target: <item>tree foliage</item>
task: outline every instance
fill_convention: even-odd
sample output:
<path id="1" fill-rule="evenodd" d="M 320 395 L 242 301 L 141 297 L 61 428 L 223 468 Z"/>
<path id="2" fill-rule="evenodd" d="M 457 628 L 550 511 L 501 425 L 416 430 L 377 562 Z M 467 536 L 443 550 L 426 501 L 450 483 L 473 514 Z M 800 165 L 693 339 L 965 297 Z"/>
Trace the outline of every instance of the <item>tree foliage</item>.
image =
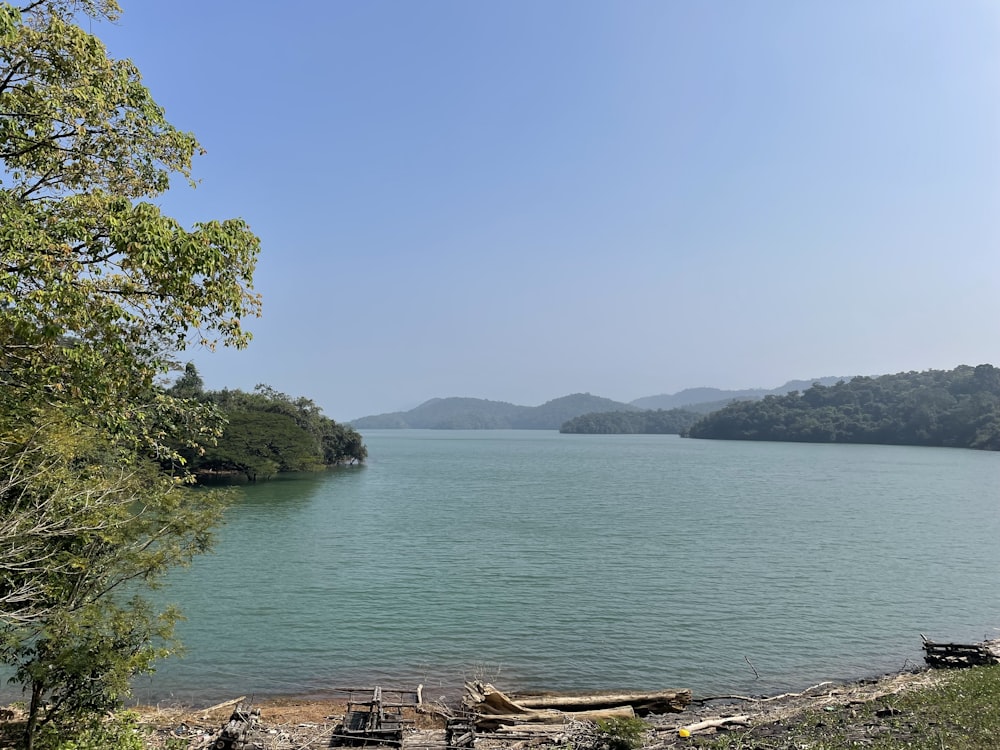
<path id="1" fill-rule="evenodd" d="M 589 413 L 567 421 L 560 428 L 560 433 L 585 434 L 680 434 L 689 429 L 702 415 L 683 409 L 671 409 L 668 410 L 634 411 L 626 412 L 620 411 Z"/>
<path id="2" fill-rule="evenodd" d="M 259 243 L 242 220 L 208 221 L 187 230 L 148 200 L 168 189 L 171 173 L 189 179 L 192 158 L 200 149 L 194 137 L 169 125 L 130 61 L 110 59 L 101 41 L 74 23 L 74 14 L 83 12 L 99 19 L 117 17 L 118 5 L 112 0 L 44 0 L 19 9 L 0 2 L 0 378 L 3 406 L 8 411 L 42 402 L 68 403 L 91 412 L 107 428 L 132 436 L 155 449 L 163 448 L 162 436 L 149 428 L 157 415 L 177 408 L 152 388 L 156 376 L 166 370 L 171 354 L 194 344 L 244 346 L 248 339 L 240 320 L 258 313 L 260 304 L 251 284 Z"/>
<path id="3" fill-rule="evenodd" d="M 240 472 L 251 481 L 269 478 L 280 472 L 309 471 L 346 463 L 364 462 L 368 455 L 360 433 L 327 417 L 313 401 L 303 397 L 293 398 L 266 385 L 258 385 L 254 392 L 248 393 L 240 390 L 198 391 L 195 398 L 217 410 L 226 423 L 215 445 L 187 447 L 179 451 L 195 474 Z M 189 364 L 184 373 L 170 389 L 172 393 L 191 392 L 192 384 L 201 381 L 194 366 Z"/>
<path id="4" fill-rule="evenodd" d="M 155 586 L 164 573 L 208 549 L 223 507 L 218 493 L 193 492 L 162 472 L 153 462 L 136 458 L 128 446 L 55 410 L 38 414 L 37 425 L 6 432 L 0 462 L 4 540 L 11 540 L 0 562 L 4 624 L 0 631 L 0 659 L 15 669 L 14 678 L 29 691 L 28 747 L 41 728 L 53 723 L 64 729 L 82 729 L 128 694 L 129 678 L 150 669 L 153 659 L 166 651 L 176 613 L 156 613 L 137 593 L 139 586 Z"/>
<path id="5" fill-rule="evenodd" d="M 707 416 L 692 426 L 689 432 L 690 437 L 750 440 L 865 443 L 954 447 L 1000 450 L 1000 370 L 986 363 L 975 367 L 961 366 L 949 371 L 933 370 L 872 377 L 858 377 L 829 386 L 816 385 L 802 392 L 795 391 L 784 396 L 767 396 L 763 400 L 737 402 Z"/>
<path id="6" fill-rule="evenodd" d="M 251 288 L 259 243 L 242 219 L 211 220 L 186 228 L 152 202 L 176 177 L 190 182 L 192 158 L 201 151 L 195 137 L 170 125 L 130 61 L 112 59 L 99 39 L 77 23 L 116 19 L 120 9 L 114 0 L 25 0 L 21 7 L 0 1 L 0 520 L 0 656 L 30 694 L 27 746 L 34 744 L 44 724 L 75 732 L 125 695 L 131 675 L 149 668 L 169 634 L 174 612 L 156 613 L 138 594 L 166 571 L 207 549 L 222 503 L 213 493 L 192 493 L 150 461 L 211 440 L 219 433 L 213 410 L 184 393 L 169 394 L 156 385 L 176 354 L 192 345 L 243 347 L 249 339 L 240 322 L 259 313 L 260 301 Z"/>

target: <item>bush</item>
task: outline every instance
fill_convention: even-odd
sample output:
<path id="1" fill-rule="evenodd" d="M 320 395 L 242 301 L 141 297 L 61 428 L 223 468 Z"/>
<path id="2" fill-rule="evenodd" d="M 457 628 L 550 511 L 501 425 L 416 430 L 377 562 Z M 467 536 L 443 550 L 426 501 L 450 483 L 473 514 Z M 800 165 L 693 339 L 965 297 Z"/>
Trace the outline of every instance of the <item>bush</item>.
<path id="1" fill-rule="evenodd" d="M 43 731 L 42 735 L 36 740 L 36 747 L 40 750 L 144 750 L 143 734 L 138 723 L 138 715 L 129 711 L 123 711 L 108 719 L 85 726 L 71 737 L 67 737 L 64 730 Z"/>
<path id="2" fill-rule="evenodd" d="M 623 717 L 597 721 L 597 745 L 612 750 L 633 750 L 641 746 L 648 728 L 647 724 L 640 719 L 632 717 L 627 719 Z"/>

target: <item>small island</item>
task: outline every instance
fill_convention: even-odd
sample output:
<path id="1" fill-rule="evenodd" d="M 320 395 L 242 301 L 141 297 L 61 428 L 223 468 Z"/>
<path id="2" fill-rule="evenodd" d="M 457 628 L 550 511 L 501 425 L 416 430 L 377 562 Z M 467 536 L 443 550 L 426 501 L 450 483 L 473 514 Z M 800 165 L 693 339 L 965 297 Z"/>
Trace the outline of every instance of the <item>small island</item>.
<path id="1" fill-rule="evenodd" d="M 223 422 L 220 433 L 213 444 L 177 446 L 177 453 L 185 461 L 185 469 L 202 482 L 212 479 L 258 481 L 286 472 L 313 471 L 339 465 L 363 463 L 368 455 L 360 433 L 349 426 L 338 423 L 326 416 L 312 400 L 303 397 L 293 398 L 266 385 L 258 385 L 251 394 L 238 389 L 232 390 L 206 391 L 196 367 L 189 362 L 183 373 L 168 391 L 170 396 L 189 400 L 216 412 Z"/>

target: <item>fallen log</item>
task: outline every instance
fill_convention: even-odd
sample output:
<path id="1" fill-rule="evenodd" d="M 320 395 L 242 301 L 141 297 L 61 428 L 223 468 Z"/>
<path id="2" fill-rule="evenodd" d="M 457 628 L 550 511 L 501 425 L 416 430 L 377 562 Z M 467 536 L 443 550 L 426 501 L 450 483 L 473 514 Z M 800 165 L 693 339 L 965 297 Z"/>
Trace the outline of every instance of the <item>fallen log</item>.
<path id="1" fill-rule="evenodd" d="M 477 715 L 476 728 L 491 731 L 503 726 L 513 726 L 522 727 L 527 724 L 546 725 L 560 725 L 572 721 L 594 721 L 615 718 L 630 718 L 635 716 L 635 712 L 631 705 L 614 706 L 606 708 L 578 711 L 564 711 L 548 708 L 530 708 L 514 701 L 491 685 L 477 682 L 466 684 L 467 693 L 463 700 L 464 707 Z"/>
<path id="2" fill-rule="evenodd" d="M 544 709 L 532 710 L 520 713 L 482 715 L 476 722 L 477 729 L 488 731 L 496 731 L 505 726 L 509 726 L 519 731 L 532 727 L 542 727 L 547 726 L 562 727 L 571 722 L 592 722 L 617 718 L 635 718 L 635 712 L 629 705 L 615 708 L 575 712 L 564 712 L 552 709 Z"/>
<path id="3" fill-rule="evenodd" d="M 691 703 L 691 690 L 668 690 L 664 691 L 637 693 L 618 693 L 573 695 L 515 695 L 514 700 L 518 705 L 528 708 L 553 708 L 571 710 L 598 709 L 629 705 L 639 714 L 658 712 L 681 712 Z"/>

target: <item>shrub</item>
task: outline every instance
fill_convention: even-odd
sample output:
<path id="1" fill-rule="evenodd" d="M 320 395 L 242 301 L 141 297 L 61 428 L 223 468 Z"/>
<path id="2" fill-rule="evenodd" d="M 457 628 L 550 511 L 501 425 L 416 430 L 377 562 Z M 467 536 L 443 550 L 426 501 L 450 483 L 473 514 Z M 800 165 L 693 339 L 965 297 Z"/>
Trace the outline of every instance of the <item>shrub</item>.
<path id="1" fill-rule="evenodd" d="M 599 747 L 605 747 L 609 750 L 633 750 L 641 746 L 648 727 L 646 723 L 636 717 L 622 718 L 615 718 L 597 721 L 597 743 Z"/>

